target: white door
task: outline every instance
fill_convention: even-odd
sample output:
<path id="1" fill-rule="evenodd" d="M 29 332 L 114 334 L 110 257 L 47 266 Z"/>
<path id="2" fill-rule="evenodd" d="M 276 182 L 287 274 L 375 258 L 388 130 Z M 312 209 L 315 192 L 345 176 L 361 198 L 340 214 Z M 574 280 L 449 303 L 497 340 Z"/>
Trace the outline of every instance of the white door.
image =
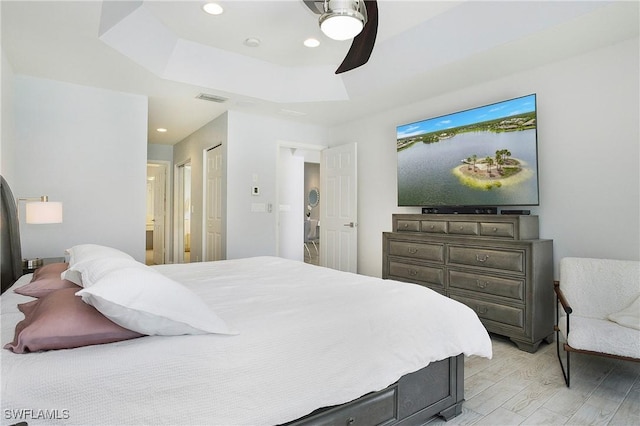
<path id="1" fill-rule="evenodd" d="M 320 265 L 347 272 L 357 272 L 357 144 L 353 143 L 323 150 L 321 162 L 321 186 L 324 196 L 321 205 L 320 228 Z"/>
<path id="2" fill-rule="evenodd" d="M 211 149 L 207 150 L 205 157 L 205 165 L 206 169 L 205 178 L 205 231 L 204 252 L 203 259 L 206 261 L 224 260 L 223 241 L 223 209 L 222 196 L 224 176 L 223 171 L 223 164 L 222 147 L 219 145 Z"/>
<path id="3" fill-rule="evenodd" d="M 162 165 L 153 168 L 154 172 L 154 195 L 153 210 L 154 214 L 153 223 L 153 263 L 159 265 L 165 263 L 165 226 L 166 204 L 166 166 Z"/>

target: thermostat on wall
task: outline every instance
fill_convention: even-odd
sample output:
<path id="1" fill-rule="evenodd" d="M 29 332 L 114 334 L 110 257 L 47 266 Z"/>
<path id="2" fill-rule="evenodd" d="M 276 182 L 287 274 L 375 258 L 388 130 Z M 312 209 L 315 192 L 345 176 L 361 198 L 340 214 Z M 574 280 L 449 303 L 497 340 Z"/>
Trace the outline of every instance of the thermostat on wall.
<path id="1" fill-rule="evenodd" d="M 252 195 L 259 195 L 259 187 L 257 186 L 252 186 Z"/>

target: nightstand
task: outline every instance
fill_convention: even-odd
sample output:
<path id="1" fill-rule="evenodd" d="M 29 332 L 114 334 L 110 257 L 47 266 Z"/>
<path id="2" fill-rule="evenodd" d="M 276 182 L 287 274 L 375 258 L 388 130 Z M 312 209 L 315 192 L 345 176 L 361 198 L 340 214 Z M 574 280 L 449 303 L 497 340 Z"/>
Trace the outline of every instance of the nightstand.
<path id="1" fill-rule="evenodd" d="M 42 263 L 35 267 L 28 267 L 27 264 L 26 260 L 23 260 L 23 275 L 26 274 L 34 272 L 36 269 L 42 266 L 49 264 L 56 263 L 60 263 L 65 261 L 65 257 L 53 257 L 49 258 L 42 258 Z"/>

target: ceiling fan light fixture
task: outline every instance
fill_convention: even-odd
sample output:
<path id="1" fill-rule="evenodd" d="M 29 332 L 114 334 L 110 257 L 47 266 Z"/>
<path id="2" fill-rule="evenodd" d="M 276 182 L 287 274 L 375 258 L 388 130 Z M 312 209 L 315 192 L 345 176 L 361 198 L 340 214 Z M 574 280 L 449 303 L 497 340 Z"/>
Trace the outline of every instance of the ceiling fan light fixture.
<path id="1" fill-rule="evenodd" d="M 354 38 L 361 32 L 366 22 L 366 17 L 360 10 L 361 5 L 364 7 L 362 0 L 325 0 L 324 5 L 325 12 L 320 16 L 319 21 L 320 27 L 323 33 L 332 39 L 341 41 Z"/>

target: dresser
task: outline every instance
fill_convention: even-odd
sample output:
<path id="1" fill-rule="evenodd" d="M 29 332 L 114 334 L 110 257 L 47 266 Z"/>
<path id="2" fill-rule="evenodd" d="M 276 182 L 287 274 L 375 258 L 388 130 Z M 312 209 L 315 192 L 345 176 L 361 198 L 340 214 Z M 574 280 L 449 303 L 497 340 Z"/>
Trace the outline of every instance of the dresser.
<path id="1" fill-rule="evenodd" d="M 383 278 L 409 282 L 425 286 L 466 305 L 475 311 L 488 331 L 509 337 L 522 351 L 535 352 L 542 340 L 553 341 L 554 312 L 553 271 L 553 253 L 552 240 L 539 239 L 538 216 L 499 215 L 397 214 L 392 216 L 393 232 L 383 232 Z"/>

